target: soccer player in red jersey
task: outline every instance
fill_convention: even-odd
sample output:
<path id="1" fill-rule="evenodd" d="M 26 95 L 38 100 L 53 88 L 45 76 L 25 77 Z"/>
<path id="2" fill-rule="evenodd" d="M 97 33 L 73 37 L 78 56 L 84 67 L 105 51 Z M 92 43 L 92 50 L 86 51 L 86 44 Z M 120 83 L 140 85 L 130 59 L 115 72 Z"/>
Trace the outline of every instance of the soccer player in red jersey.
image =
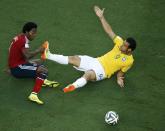
<path id="1" fill-rule="evenodd" d="M 9 52 L 8 63 L 9 68 L 12 75 L 17 78 L 34 78 L 35 80 L 35 84 L 31 93 L 28 98 L 30 100 L 39 104 L 43 104 L 43 101 L 40 100 L 37 95 L 40 92 L 42 84 L 46 85 L 55 84 L 56 87 L 59 84 L 53 81 L 50 81 L 46 79 L 48 74 L 48 69 L 45 68 L 44 65 L 36 63 L 37 62 L 30 62 L 30 59 L 40 53 L 44 53 L 45 49 L 48 48 L 48 44 L 46 41 L 44 44 L 34 51 L 30 51 L 29 48 L 29 42 L 33 40 L 36 36 L 37 32 L 37 24 L 33 22 L 28 22 L 23 26 L 22 33 L 14 37 L 9 48 Z"/>

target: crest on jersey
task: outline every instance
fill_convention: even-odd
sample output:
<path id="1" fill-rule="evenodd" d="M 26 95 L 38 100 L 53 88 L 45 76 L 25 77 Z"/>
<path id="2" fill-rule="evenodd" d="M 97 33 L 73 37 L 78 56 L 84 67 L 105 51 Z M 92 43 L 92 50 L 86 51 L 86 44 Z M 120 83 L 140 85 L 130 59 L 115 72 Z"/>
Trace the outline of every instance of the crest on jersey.
<path id="1" fill-rule="evenodd" d="M 127 60 L 126 59 L 124 56 L 122 59 L 123 62 Z"/>
<path id="2" fill-rule="evenodd" d="M 115 60 L 116 59 L 120 58 L 120 54 L 119 54 L 115 56 Z"/>

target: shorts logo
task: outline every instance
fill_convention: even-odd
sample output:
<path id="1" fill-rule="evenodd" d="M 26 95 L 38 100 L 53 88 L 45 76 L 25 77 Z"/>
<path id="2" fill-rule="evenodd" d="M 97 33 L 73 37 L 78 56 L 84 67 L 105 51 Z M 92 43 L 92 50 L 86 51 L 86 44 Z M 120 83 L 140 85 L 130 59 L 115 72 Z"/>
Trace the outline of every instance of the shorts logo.
<path id="1" fill-rule="evenodd" d="M 116 59 L 120 58 L 120 54 L 119 54 L 115 56 L 115 60 Z"/>
<path id="2" fill-rule="evenodd" d="M 99 74 L 99 80 L 102 80 L 103 78 L 103 74 Z"/>

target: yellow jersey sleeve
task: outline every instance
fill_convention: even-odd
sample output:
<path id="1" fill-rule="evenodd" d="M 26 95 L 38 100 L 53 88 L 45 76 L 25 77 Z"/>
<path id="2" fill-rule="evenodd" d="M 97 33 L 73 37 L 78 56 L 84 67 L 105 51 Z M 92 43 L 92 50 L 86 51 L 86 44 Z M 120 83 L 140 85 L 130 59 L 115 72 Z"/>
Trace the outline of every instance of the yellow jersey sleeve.
<path id="1" fill-rule="evenodd" d="M 126 66 L 121 69 L 121 71 L 125 73 L 126 72 L 132 67 L 132 63 L 131 65 Z"/>
<path id="2" fill-rule="evenodd" d="M 121 46 L 123 43 L 123 39 L 119 36 L 115 36 L 114 40 L 113 41 L 115 45 Z"/>

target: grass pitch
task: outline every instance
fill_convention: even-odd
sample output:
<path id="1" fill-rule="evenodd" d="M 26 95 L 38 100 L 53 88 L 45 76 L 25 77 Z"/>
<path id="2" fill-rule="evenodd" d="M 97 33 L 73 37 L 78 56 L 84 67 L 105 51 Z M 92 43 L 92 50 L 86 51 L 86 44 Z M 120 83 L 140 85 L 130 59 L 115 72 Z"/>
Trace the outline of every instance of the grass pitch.
<path id="1" fill-rule="evenodd" d="M 162 0 L 111 0 L 40 0 L 41 1 L 28 0 L 24 1 L 20 0 L 15 1 L 7 0 L 0 0 L 0 16 L 1 44 L 0 54 L 1 58 L 0 71 L 0 130 L 3 131 L 66 131 L 107 131 L 111 130 L 116 131 L 163 131 L 165 123 L 165 84 L 164 80 L 165 62 L 165 54 L 164 45 L 165 41 L 164 34 L 165 26 L 164 28 L 165 18 L 163 12 L 165 12 L 164 3 Z M 135 59 L 135 63 L 133 67 L 126 76 L 126 85 L 124 89 L 120 89 L 116 83 L 116 77 L 95 83 L 90 83 L 85 87 L 68 94 L 62 92 L 63 87 L 72 82 L 83 74 L 76 71 L 70 66 L 63 66 L 47 60 L 45 63 L 49 70 L 49 79 L 53 79 L 61 83 L 60 87 L 53 89 L 41 89 L 40 97 L 46 104 L 42 106 L 38 105 L 27 100 L 35 81 L 28 79 L 23 79 L 19 80 L 5 74 L 3 70 L 6 65 L 8 49 L 11 40 L 16 34 L 20 32 L 24 23 L 28 21 L 35 21 L 38 25 L 38 37 L 30 43 L 33 50 L 45 40 L 50 41 L 50 48 L 52 52 L 58 53 L 66 55 L 85 54 L 95 57 L 102 55 L 108 51 L 113 47 L 113 43 L 103 30 L 100 23 L 93 10 L 93 5 L 98 5 L 106 8 L 105 13 L 105 17 L 111 25 L 115 33 L 125 38 L 129 36 L 135 37 L 138 43 L 137 49 L 134 54 Z M 115 110 L 120 116 L 119 124 L 115 126 L 108 126 L 104 121 L 104 114 L 110 110 Z"/>

